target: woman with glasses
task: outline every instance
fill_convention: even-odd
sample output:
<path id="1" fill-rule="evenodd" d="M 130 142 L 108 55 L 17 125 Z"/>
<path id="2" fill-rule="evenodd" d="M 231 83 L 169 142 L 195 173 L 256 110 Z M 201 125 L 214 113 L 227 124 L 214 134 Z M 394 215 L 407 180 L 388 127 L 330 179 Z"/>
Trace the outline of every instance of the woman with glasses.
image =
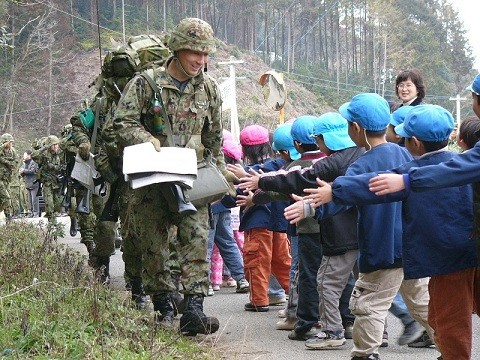
<path id="1" fill-rule="evenodd" d="M 403 103 L 398 106 L 403 106 L 407 105 L 414 106 L 421 104 L 425 96 L 425 87 L 421 73 L 417 69 L 403 70 L 396 78 L 396 86 L 395 90 L 398 97 Z"/>

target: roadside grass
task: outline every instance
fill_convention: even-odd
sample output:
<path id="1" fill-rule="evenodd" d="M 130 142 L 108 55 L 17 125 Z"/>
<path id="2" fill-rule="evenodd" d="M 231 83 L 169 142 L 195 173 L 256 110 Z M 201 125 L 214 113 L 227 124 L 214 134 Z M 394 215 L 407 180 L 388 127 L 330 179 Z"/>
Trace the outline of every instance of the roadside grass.
<path id="1" fill-rule="evenodd" d="M 186 338 L 173 331 L 166 331 L 155 326 L 151 313 L 136 310 L 122 292 L 111 290 L 97 282 L 84 257 L 55 241 L 58 232 L 49 228 L 16 221 L 0 228 L 0 357 L 16 359 L 214 359 L 219 357 L 208 343 L 197 339 Z"/>

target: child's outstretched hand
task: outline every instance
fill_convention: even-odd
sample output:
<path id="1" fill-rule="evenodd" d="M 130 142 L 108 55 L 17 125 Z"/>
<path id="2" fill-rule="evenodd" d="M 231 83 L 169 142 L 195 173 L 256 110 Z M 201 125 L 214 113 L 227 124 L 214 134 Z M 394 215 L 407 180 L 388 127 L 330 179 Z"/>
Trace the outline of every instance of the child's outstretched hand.
<path id="1" fill-rule="evenodd" d="M 406 189 L 405 188 L 404 180 L 403 175 L 399 174 L 381 174 L 370 179 L 369 184 L 369 190 L 373 192 L 378 196 L 392 193 Z"/>
<path id="2" fill-rule="evenodd" d="M 262 172 L 258 172 L 252 169 L 250 169 L 250 174 L 249 174 L 245 177 L 240 178 L 241 183 L 237 186 L 241 189 L 248 191 L 254 191 L 259 188 L 258 187 L 259 180 Z"/>
<path id="3" fill-rule="evenodd" d="M 310 194 L 304 197 L 303 199 L 308 202 L 315 208 L 332 201 L 333 198 L 331 186 L 330 184 L 317 178 L 316 180 L 319 187 L 311 189 L 305 189 L 304 192 Z"/>
<path id="4" fill-rule="evenodd" d="M 285 218 L 292 224 L 295 224 L 306 217 L 305 210 L 304 212 L 304 207 L 307 206 L 309 207 L 309 204 L 304 202 L 303 198 L 297 195 L 293 194 L 291 195 L 294 201 L 296 202 L 285 208 L 284 213 Z"/>
<path id="5" fill-rule="evenodd" d="M 248 174 L 244 169 L 242 165 L 238 164 L 227 164 L 227 170 L 228 170 L 233 173 L 236 177 L 240 179 L 240 178 L 248 176 Z"/>
<path id="6" fill-rule="evenodd" d="M 237 195 L 237 198 L 236 205 L 244 208 L 244 211 L 246 211 L 251 207 L 254 205 L 253 202 L 253 195 L 254 195 L 252 191 L 250 191 L 246 194 L 248 195 Z"/>

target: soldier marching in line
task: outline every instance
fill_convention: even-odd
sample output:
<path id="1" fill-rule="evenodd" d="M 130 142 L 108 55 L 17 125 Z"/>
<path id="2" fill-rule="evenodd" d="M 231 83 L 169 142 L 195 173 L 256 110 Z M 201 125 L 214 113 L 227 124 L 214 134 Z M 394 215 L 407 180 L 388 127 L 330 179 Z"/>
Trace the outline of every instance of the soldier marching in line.
<path id="1" fill-rule="evenodd" d="M 77 186 L 75 191 L 77 204 L 81 204 L 83 199 L 89 202 L 90 213 L 79 213 L 79 222 L 82 241 L 87 247 L 89 254 L 89 263 L 95 270 L 99 271 L 100 279 L 103 284 L 109 284 L 110 280 L 109 267 L 110 257 L 115 251 L 116 225 L 116 221 L 100 221 L 100 217 L 103 211 L 108 194 L 109 186 L 105 179 L 101 179 L 101 184 L 98 185 L 101 191 L 89 192 L 84 186 Z M 92 155 L 97 156 L 101 153 L 102 141 L 100 136 L 94 136 L 94 131 L 101 131 L 106 110 L 105 103 L 100 101 L 96 98 L 92 103 L 90 107 L 93 115 L 98 110 L 102 116 L 96 116 L 97 120 L 92 121 L 91 117 L 86 117 L 79 113 L 72 116 L 70 120 L 72 127 L 72 140 L 76 153 L 83 161 L 88 161 Z M 100 121 L 96 128 L 94 125 L 94 121 Z M 99 103 L 103 105 L 100 109 L 96 109 Z M 90 144 L 94 137 L 95 144 Z M 88 196 L 88 200 L 83 198 Z"/>
<path id="2" fill-rule="evenodd" d="M 222 134 L 221 109 L 221 96 L 216 82 L 205 73 L 209 55 L 216 50 L 214 34 L 210 25 L 202 20 L 194 18 L 188 18 L 181 21 L 172 32 L 167 46 L 175 53 L 166 62 L 164 67 L 156 67 L 153 72 L 153 78 L 161 94 L 156 94 L 143 75 L 136 75 L 126 87 L 118 104 L 113 124 L 116 144 L 122 149 L 127 146 L 151 141 L 157 151 L 161 151 L 161 146 L 193 147 L 197 152 L 197 159 L 202 160 L 205 148 L 211 152 L 218 166 L 229 181 L 235 180 L 235 176 L 226 170 L 221 150 Z M 169 206 L 169 196 L 164 185 L 154 184 L 133 190 L 123 183 L 120 199 L 120 214 L 123 231 L 135 231 L 135 244 L 128 244 L 124 236 L 124 246 L 133 246 L 141 252 L 142 266 L 142 278 L 146 293 L 152 297 L 156 322 L 167 328 L 173 327 L 174 311 L 171 300 L 171 293 L 176 290 L 174 282 L 175 270 L 171 260 L 171 249 L 175 249 L 181 270 L 185 308 L 180 321 L 180 330 L 189 335 L 214 333 L 219 327 L 218 319 L 206 316 L 203 311 L 203 302 L 208 290 L 207 240 L 209 229 L 208 206 L 197 206 L 196 213 L 180 214 L 174 206 Z M 165 126 L 168 120 L 175 144 L 168 144 Z M 163 112 L 157 111 L 154 105 L 158 105 L 160 95 L 168 118 L 164 117 Z"/>
<path id="3" fill-rule="evenodd" d="M 39 164 L 38 177 L 42 184 L 42 192 L 45 204 L 45 215 L 50 224 L 57 224 L 56 216 L 61 210 L 62 196 L 61 192 L 63 183 L 65 176 L 65 165 L 59 146 L 60 141 L 58 137 L 54 135 L 49 135 L 44 141 L 41 147 L 32 152 L 32 159 Z"/>
<path id="4" fill-rule="evenodd" d="M 18 161 L 16 151 L 13 146 L 14 140 L 13 135 L 6 133 L 0 137 L 0 208 L 0 212 L 3 210 L 7 221 L 11 220 L 13 212 L 11 201 L 10 186 L 13 176 L 17 174 Z"/>

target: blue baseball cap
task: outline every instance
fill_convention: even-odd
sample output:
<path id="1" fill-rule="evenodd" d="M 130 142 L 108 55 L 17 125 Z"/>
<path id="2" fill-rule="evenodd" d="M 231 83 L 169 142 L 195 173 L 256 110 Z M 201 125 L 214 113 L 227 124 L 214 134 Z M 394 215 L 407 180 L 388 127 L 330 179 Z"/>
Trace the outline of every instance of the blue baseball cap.
<path id="1" fill-rule="evenodd" d="M 465 89 L 472 92 L 476 94 L 476 95 L 480 95 L 480 74 L 478 74 L 474 79 L 471 85 L 470 85 Z"/>
<path id="2" fill-rule="evenodd" d="M 425 141 L 437 142 L 444 141 L 448 139 L 454 127 L 454 119 L 450 112 L 440 106 L 436 105 L 427 104 L 423 105 L 414 106 L 408 113 L 403 124 L 401 124 L 395 127 L 395 132 L 399 135 L 406 138 L 410 138 L 414 136 L 420 140 Z"/>
<path id="3" fill-rule="evenodd" d="M 405 118 L 408 113 L 413 107 L 414 106 L 406 105 L 405 106 L 401 106 L 391 114 L 390 123 L 392 125 L 395 127 L 403 123 Z"/>
<path id="4" fill-rule="evenodd" d="M 322 135 L 325 144 L 331 151 L 336 151 L 356 146 L 355 144 L 348 135 L 348 124 L 345 118 L 343 118 L 339 113 L 329 112 L 317 118 L 314 124 L 314 135 Z"/>
<path id="5" fill-rule="evenodd" d="M 313 131 L 316 118 L 315 116 L 304 115 L 299 117 L 293 122 L 291 130 L 291 135 L 293 139 L 301 144 L 316 144 L 315 138 L 313 137 L 314 133 Z"/>
<path id="6" fill-rule="evenodd" d="M 291 135 L 291 131 L 292 125 L 291 123 L 287 123 L 280 125 L 274 132 L 273 137 L 272 150 L 277 151 L 288 150 L 292 160 L 296 160 L 300 158 L 301 154 L 297 151 L 294 145 L 294 141 Z"/>
<path id="7" fill-rule="evenodd" d="M 353 97 L 349 103 L 342 105 L 339 109 L 340 114 L 349 122 L 356 122 L 366 130 L 373 131 L 377 131 L 384 130 L 387 126 L 390 120 L 390 108 L 388 102 L 382 97 L 375 93 L 362 93 Z"/>

